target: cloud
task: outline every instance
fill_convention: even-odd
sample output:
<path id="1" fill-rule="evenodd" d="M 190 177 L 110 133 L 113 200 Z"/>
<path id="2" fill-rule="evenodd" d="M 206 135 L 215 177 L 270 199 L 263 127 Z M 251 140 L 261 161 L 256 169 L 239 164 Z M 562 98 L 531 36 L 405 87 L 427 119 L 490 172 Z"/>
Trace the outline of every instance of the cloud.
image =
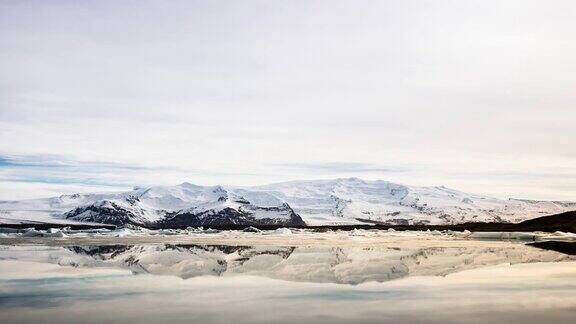
<path id="1" fill-rule="evenodd" d="M 139 182 L 137 178 L 142 175 L 148 172 L 160 172 L 167 169 L 163 168 L 154 168 L 138 165 L 109 162 L 87 161 L 79 161 L 68 157 L 52 155 L 0 155 L 0 181 L 12 182 L 39 183 L 58 185 L 85 185 L 93 187 L 107 187 L 114 188 L 131 186 Z"/>
<path id="2" fill-rule="evenodd" d="M 68 157 L 53 155 L 14 155 L 8 154 L 4 155 L 0 154 L 0 168 L 4 167 L 21 168 L 44 168 L 67 169 L 96 169 L 129 170 L 142 170 L 149 169 L 151 168 L 139 165 L 133 165 L 120 163 L 110 162 L 78 161 Z"/>
<path id="3" fill-rule="evenodd" d="M 173 1 L 168 6 L 155 1 L 139 1 L 137 12 L 130 3 L 104 0 L 95 2 L 0 2 L 0 151 L 0 178 L 8 181 L 111 185 L 171 184 L 187 181 L 203 184 L 256 184 L 305 178 L 354 175 L 372 179 L 377 177 L 419 185 L 441 184 L 471 191 L 500 194 L 505 187 L 513 196 L 550 197 L 575 197 L 562 175 L 543 177 L 565 167 L 569 175 L 576 162 L 574 94 L 576 43 L 572 41 L 576 23 L 570 13 L 576 8 L 574 1 L 561 1 L 544 7 L 537 0 L 432 2 L 408 1 L 312 1 L 301 2 Z M 513 176 L 514 172 L 525 173 L 527 177 Z"/>
<path id="4" fill-rule="evenodd" d="M 378 165 L 366 163 L 340 162 L 329 162 L 327 163 L 292 163 L 276 164 L 275 166 L 292 170 L 302 170 L 314 172 L 336 173 L 341 174 L 372 172 L 386 173 L 393 172 L 405 172 L 409 169 L 398 167 L 383 167 Z"/>

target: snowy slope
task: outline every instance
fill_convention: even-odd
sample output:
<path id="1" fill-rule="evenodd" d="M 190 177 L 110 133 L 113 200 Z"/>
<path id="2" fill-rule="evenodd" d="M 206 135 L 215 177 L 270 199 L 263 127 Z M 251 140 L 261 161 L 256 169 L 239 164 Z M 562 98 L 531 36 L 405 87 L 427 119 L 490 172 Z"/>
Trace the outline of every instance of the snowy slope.
<path id="1" fill-rule="evenodd" d="M 53 198 L 7 202 L 0 202 L 0 222 L 57 222 L 70 221 L 161 226 L 193 226 L 235 224 L 251 225 L 270 224 L 293 226 L 303 224 L 302 219 L 309 225 L 372 222 L 383 222 L 391 224 L 450 224 L 473 221 L 483 222 L 492 221 L 515 222 L 576 209 L 576 203 L 519 200 L 515 199 L 503 200 L 465 193 L 443 187 L 414 187 L 383 181 L 367 181 L 355 178 L 343 179 L 287 182 L 260 186 L 244 187 L 202 186 L 185 183 L 175 186 L 159 186 L 135 189 L 127 192 L 104 194 L 83 194 L 65 195 Z"/>
<path id="2" fill-rule="evenodd" d="M 240 190 L 238 191 L 257 203 L 255 203 L 232 191 L 227 190 L 220 186 L 198 186 L 186 183 L 175 186 L 160 186 L 145 188 L 136 188 L 128 192 L 112 194 L 87 194 L 67 195 L 55 198 L 30 200 L 11 202 L 0 202 L 0 222 L 21 222 L 38 221 L 42 222 L 69 221 L 91 222 L 121 225 L 126 224 L 149 226 L 194 226 L 236 224 L 257 225 L 266 224 L 289 225 L 305 225 L 301 218 L 285 203 L 265 193 Z"/>
<path id="3" fill-rule="evenodd" d="M 483 222 L 494 221 L 515 222 L 576 209 L 576 203 L 566 202 L 531 201 L 514 199 L 504 200 L 465 193 L 443 187 L 421 187 L 407 186 L 384 181 L 367 181 L 355 178 L 311 181 L 294 181 L 250 188 L 267 192 L 287 202 L 308 224 L 338 223 L 344 220 L 365 220 L 398 224 L 450 224 L 474 221 Z"/>

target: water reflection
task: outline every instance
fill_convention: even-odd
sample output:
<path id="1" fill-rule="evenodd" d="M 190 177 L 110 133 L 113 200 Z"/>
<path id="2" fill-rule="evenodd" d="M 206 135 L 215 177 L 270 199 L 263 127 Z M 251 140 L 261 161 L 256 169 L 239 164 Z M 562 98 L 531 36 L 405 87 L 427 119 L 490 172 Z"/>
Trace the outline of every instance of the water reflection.
<path id="1" fill-rule="evenodd" d="M 539 323 L 543 322 L 572 323 L 576 315 L 576 263 L 573 256 L 513 243 L 490 246 L 481 243 L 458 247 L 368 248 L 346 247 L 282 247 L 160 244 L 156 245 L 114 245 L 51 247 L 45 246 L 0 246 L 0 323 L 311 323 Z"/>
<path id="2" fill-rule="evenodd" d="M 465 270 L 504 263 L 556 262 L 576 259 L 576 257 L 552 251 L 538 249 L 520 244 L 511 244 L 500 247 L 431 247 L 409 248 L 308 247 L 231 246 L 223 245 L 187 245 L 157 244 L 155 245 L 117 245 L 54 247 L 12 247 L 0 251 L 0 259 L 11 259 L 46 262 L 75 267 L 109 267 L 129 270 L 136 274 L 170 275 L 186 279 L 201 276 L 223 276 L 248 275 L 292 281 L 305 282 L 349 284 L 358 284 L 371 281 L 382 282 L 409 276 L 441 276 Z"/>

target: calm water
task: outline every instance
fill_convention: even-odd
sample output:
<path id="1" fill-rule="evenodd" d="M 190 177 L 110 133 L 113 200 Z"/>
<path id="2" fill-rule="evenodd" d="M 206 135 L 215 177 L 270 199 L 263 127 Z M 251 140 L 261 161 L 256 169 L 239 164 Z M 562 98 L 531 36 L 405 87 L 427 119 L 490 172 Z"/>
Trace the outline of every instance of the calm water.
<path id="1" fill-rule="evenodd" d="M 419 243 L 412 247 L 371 247 L 175 245 L 170 244 L 83 246 L 46 246 L 36 245 L 0 246 L 0 322 L 5 323 L 159 323 L 468 323 L 576 323 L 576 258 L 565 254 L 529 247 L 521 243 L 506 243 L 491 245 L 467 242 L 466 246 L 432 247 Z"/>

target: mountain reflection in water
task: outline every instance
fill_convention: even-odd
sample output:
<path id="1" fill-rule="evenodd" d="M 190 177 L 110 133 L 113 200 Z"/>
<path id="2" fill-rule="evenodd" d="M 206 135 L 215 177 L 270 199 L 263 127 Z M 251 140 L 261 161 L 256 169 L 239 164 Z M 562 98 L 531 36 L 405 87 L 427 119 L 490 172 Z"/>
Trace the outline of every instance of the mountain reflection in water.
<path id="1" fill-rule="evenodd" d="M 522 244 L 512 244 L 501 247 L 431 247 L 407 248 L 329 247 L 287 247 L 204 245 L 184 245 L 159 244 L 155 245 L 120 245 L 53 247 L 14 247 L 0 252 L 21 260 L 40 261 L 78 267 L 108 267 L 126 269 L 138 274 L 170 275 L 185 279 L 201 276 L 221 276 L 250 275 L 291 281 L 348 284 L 358 284 L 371 281 L 382 282 L 409 276 L 443 276 L 448 274 L 479 267 L 507 263 L 555 262 L 576 259 L 576 257 L 526 246 Z"/>
<path id="2" fill-rule="evenodd" d="M 264 246 L 190 245 L 160 244 L 148 245 L 51 246 L 31 245 L 0 246 L 0 323 L 246 323 L 523 323 L 573 323 L 576 313 L 576 256 L 544 250 L 513 242 L 492 243 L 468 241 L 462 246 L 432 247 L 420 241 L 409 248 L 376 247 Z"/>

